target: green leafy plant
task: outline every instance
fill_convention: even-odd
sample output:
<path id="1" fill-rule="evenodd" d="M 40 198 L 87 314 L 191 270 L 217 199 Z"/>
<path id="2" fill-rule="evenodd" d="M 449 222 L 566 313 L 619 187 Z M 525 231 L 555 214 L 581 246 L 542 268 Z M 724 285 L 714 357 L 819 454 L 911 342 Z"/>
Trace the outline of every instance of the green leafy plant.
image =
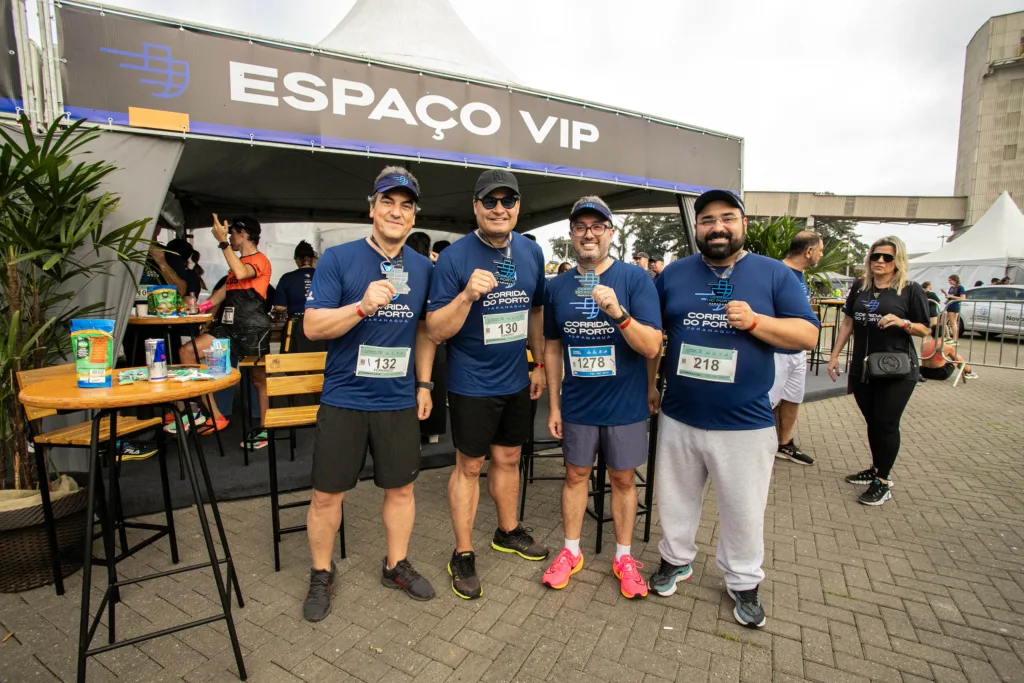
<path id="1" fill-rule="evenodd" d="M 0 155 L 0 487 L 33 488 L 44 475 L 34 471 L 33 460 L 27 457 L 26 431 L 22 411 L 16 399 L 16 372 L 46 366 L 67 355 L 70 348 L 69 328 L 71 319 L 108 313 L 103 302 L 76 304 L 77 286 L 98 277 L 108 277 L 115 267 L 144 263 L 150 242 L 142 237 L 149 218 L 112 228 L 103 225 L 119 203 L 118 196 L 100 190 L 101 184 L 116 168 L 103 160 L 87 161 L 87 145 L 101 133 L 82 127 L 82 121 L 69 125 L 57 120 L 38 137 L 23 117 L 20 137 L 0 126 L 4 145 Z"/>
<path id="2" fill-rule="evenodd" d="M 774 259 L 781 260 L 787 256 L 792 239 L 799 232 L 805 229 L 805 222 L 788 216 L 759 221 L 751 219 L 748 224 L 746 250 Z M 830 291 L 832 287 L 826 273 L 841 272 L 853 262 L 854 250 L 846 243 L 834 243 L 830 245 L 826 243 L 824 253 L 818 264 L 807 269 L 805 273 L 812 284 L 820 284 Z"/>

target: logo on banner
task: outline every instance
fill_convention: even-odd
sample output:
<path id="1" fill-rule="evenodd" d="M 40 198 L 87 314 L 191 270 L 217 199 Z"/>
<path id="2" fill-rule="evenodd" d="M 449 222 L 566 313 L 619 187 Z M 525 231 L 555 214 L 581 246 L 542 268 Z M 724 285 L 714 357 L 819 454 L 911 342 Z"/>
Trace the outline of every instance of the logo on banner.
<path id="1" fill-rule="evenodd" d="M 174 98 L 180 96 L 188 87 L 190 80 L 189 65 L 188 61 L 172 59 L 170 46 L 148 43 L 143 43 L 143 51 L 139 53 L 104 48 L 100 48 L 101 52 L 127 57 L 135 61 L 118 63 L 120 68 L 141 72 L 149 77 L 140 77 L 140 83 L 155 86 L 158 90 L 151 93 L 155 98 Z"/>
<path id="2" fill-rule="evenodd" d="M 714 311 L 719 311 L 724 309 L 725 305 L 731 301 L 734 287 L 730 280 L 721 278 L 712 283 L 707 283 L 711 290 L 710 292 L 702 293 L 697 293 L 697 296 L 702 297 L 706 303 L 710 305 Z"/>
<path id="3" fill-rule="evenodd" d="M 589 320 L 596 318 L 600 310 L 594 299 L 590 295 L 595 287 L 600 283 L 599 278 L 595 271 L 587 270 L 582 274 L 578 274 L 574 277 L 579 281 L 580 285 L 575 291 L 576 295 L 582 297 L 582 301 L 576 302 L 572 302 L 571 305 L 576 308 Z"/>

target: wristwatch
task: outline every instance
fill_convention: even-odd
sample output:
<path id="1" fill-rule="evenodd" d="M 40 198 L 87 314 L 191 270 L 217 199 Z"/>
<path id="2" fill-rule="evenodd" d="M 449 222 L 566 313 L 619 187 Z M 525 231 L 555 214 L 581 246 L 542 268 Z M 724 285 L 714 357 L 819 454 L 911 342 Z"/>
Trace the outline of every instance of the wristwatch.
<path id="1" fill-rule="evenodd" d="M 230 242 L 226 241 L 223 241 L 218 243 L 218 248 L 222 250 L 230 247 Z"/>
<path id="2" fill-rule="evenodd" d="M 428 382 L 416 381 L 416 389 L 426 389 L 430 391 L 434 389 L 434 382 Z"/>
<path id="3" fill-rule="evenodd" d="M 617 326 L 621 325 L 624 322 L 630 317 L 628 312 L 625 308 L 620 306 L 622 313 L 620 317 L 611 319 L 613 323 Z"/>

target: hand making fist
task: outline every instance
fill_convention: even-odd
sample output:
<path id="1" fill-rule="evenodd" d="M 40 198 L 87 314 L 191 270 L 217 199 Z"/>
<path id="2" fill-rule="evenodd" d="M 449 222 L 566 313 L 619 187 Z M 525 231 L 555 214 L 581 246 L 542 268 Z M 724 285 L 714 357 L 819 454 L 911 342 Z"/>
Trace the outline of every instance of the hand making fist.
<path id="1" fill-rule="evenodd" d="M 229 225 L 226 221 L 224 222 L 220 221 L 217 214 L 213 214 L 213 226 L 211 232 L 216 242 L 219 243 L 228 241 Z"/>
<path id="2" fill-rule="evenodd" d="M 603 285 L 596 285 L 592 291 L 591 296 L 601 310 L 612 318 L 618 318 L 622 316 L 623 312 L 614 290 L 610 287 Z"/>
<path id="3" fill-rule="evenodd" d="M 368 316 L 373 316 L 379 308 L 388 304 L 396 293 L 395 287 L 388 280 L 378 280 L 371 283 L 368 287 L 360 303 L 361 310 Z"/>
<path id="4" fill-rule="evenodd" d="M 494 274 L 492 272 L 480 269 L 476 269 L 472 274 L 466 286 L 463 291 L 463 295 L 471 302 L 475 302 L 495 288 L 498 284 Z"/>
<path id="5" fill-rule="evenodd" d="M 727 321 L 731 327 L 741 330 L 748 330 L 754 323 L 756 315 L 747 303 L 742 301 L 731 301 L 726 304 L 725 311 L 727 315 Z"/>

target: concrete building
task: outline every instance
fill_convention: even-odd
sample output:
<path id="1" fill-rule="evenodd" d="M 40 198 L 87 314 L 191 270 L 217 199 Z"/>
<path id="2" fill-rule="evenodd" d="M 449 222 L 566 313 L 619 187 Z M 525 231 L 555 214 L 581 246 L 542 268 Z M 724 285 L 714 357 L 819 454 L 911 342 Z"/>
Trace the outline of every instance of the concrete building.
<path id="1" fill-rule="evenodd" d="M 1024 120 L 1021 113 L 1024 108 L 1024 11 L 990 18 L 980 27 L 967 46 L 954 195 L 968 198 L 965 225 L 970 226 L 978 221 L 1003 191 L 1008 191 L 1018 205 L 1024 205 Z"/>

